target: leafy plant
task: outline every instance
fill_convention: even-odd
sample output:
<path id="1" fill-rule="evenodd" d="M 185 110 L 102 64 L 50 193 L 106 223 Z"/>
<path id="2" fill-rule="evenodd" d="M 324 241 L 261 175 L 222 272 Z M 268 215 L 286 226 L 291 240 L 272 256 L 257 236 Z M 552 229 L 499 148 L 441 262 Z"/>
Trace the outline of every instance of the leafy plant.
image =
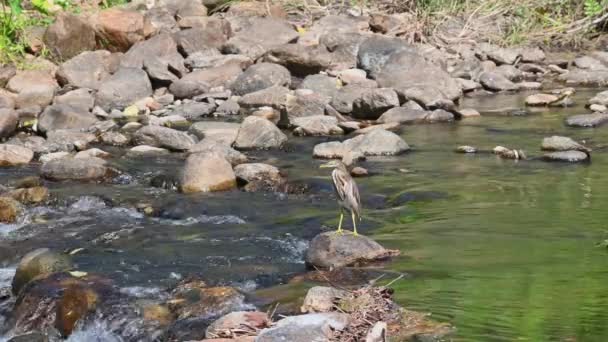
<path id="1" fill-rule="evenodd" d="M 584 4 L 584 8 L 585 14 L 588 17 L 592 17 L 601 14 L 608 3 L 607 1 L 602 1 L 603 3 L 604 4 L 600 3 L 600 0 L 585 0 Z"/>

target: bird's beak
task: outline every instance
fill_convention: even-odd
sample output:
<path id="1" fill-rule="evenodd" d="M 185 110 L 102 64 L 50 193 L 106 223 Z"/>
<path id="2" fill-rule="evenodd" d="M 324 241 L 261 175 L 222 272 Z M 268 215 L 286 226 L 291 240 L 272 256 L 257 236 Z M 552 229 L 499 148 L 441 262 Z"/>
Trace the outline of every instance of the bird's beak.
<path id="1" fill-rule="evenodd" d="M 333 166 L 331 162 L 329 162 L 327 163 L 322 164 L 318 167 L 321 168 L 332 168 Z"/>

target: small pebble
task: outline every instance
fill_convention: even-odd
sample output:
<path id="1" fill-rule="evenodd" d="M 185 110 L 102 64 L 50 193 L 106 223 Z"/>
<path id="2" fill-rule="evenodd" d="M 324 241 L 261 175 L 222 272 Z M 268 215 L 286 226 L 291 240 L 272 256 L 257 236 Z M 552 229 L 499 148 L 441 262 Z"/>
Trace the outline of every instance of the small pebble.
<path id="1" fill-rule="evenodd" d="M 477 151 L 477 149 L 475 147 L 466 145 L 461 146 L 457 147 L 456 152 L 461 153 L 476 153 Z"/>
<path id="2" fill-rule="evenodd" d="M 368 174 L 368 170 L 362 167 L 357 167 L 359 166 L 355 167 L 351 170 L 351 175 L 354 177 L 360 177 L 367 176 Z"/>

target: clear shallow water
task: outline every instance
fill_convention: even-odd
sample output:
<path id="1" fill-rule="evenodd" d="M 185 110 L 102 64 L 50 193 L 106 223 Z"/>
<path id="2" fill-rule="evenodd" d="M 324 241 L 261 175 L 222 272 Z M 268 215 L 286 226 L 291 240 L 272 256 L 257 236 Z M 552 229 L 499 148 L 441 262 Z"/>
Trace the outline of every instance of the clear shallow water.
<path id="1" fill-rule="evenodd" d="M 601 145 L 608 144 L 608 127 L 593 129 L 573 129 L 563 126 L 565 115 L 587 113 L 581 108 L 538 110 L 526 117 L 506 117 L 503 113 L 522 107 L 524 94 L 465 99 L 463 106 L 479 109 L 485 116 L 452 124 L 407 126 L 400 133 L 415 151 L 399 157 L 372 158 L 362 164 L 375 175 L 358 179 L 366 209 L 361 230 L 390 247 L 400 249 L 404 255 L 386 266 L 388 271 L 406 272 L 410 275 L 394 284 L 397 300 L 409 308 L 432 312 L 435 318 L 457 326 L 457 341 L 608 341 L 605 325 L 608 310 L 606 265 L 608 251 L 594 245 L 608 237 L 607 214 L 608 198 L 608 155 Z M 50 207 L 30 209 L 19 224 L 1 227 L 0 256 L 8 270 L 26 251 L 43 246 L 64 250 L 85 248 L 73 257 L 81 270 L 105 274 L 135 297 L 155 296 L 163 288 L 193 273 L 212 283 L 232 284 L 246 291 L 277 285 L 304 271 L 302 257 L 309 240 L 323 229 L 336 227 L 337 212 L 327 171 L 317 169 L 319 162 L 310 159 L 314 144 L 326 138 L 292 138 L 289 151 L 254 152 L 255 161 L 268 162 L 288 171 L 290 180 L 310 183 L 312 192 L 304 196 L 233 192 L 188 196 L 147 186 L 149 179 L 159 173 L 172 173 L 184 163 L 180 158 L 131 160 L 117 158 L 112 162 L 128 172 L 133 180 L 129 185 L 49 184 L 54 200 Z M 501 160 L 490 154 L 464 155 L 452 152 L 457 145 L 468 144 L 488 151 L 497 145 L 526 150 L 529 157 L 541 156 L 540 143 L 543 137 L 559 133 L 587 141 L 594 149 L 591 165 L 548 164 L 537 160 L 519 161 Z M 0 176 L 7 181 L 37 172 L 35 164 L 23 169 L 0 169 Z M 142 202 L 164 210 L 163 218 L 148 218 L 135 209 Z M 576 98 L 582 104 L 597 91 L 580 91 Z M 85 331 L 94 334 L 98 326 Z"/>

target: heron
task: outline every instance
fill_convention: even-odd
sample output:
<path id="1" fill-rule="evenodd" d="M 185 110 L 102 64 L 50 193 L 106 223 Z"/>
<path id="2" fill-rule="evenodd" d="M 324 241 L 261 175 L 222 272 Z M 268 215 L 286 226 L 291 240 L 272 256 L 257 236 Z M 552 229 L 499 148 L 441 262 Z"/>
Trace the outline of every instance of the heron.
<path id="1" fill-rule="evenodd" d="M 350 211 L 353 225 L 353 235 L 357 236 L 358 235 L 356 223 L 357 220 L 361 220 L 361 207 L 359 191 L 356 183 L 350 174 L 346 166 L 342 161 L 333 160 L 320 166 L 322 168 L 334 168 L 332 175 L 333 184 L 340 208 L 340 214 L 339 223 L 337 231 L 338 234 L 343 234 L 342 225 L 344 217 L 344 210 Z"/>

